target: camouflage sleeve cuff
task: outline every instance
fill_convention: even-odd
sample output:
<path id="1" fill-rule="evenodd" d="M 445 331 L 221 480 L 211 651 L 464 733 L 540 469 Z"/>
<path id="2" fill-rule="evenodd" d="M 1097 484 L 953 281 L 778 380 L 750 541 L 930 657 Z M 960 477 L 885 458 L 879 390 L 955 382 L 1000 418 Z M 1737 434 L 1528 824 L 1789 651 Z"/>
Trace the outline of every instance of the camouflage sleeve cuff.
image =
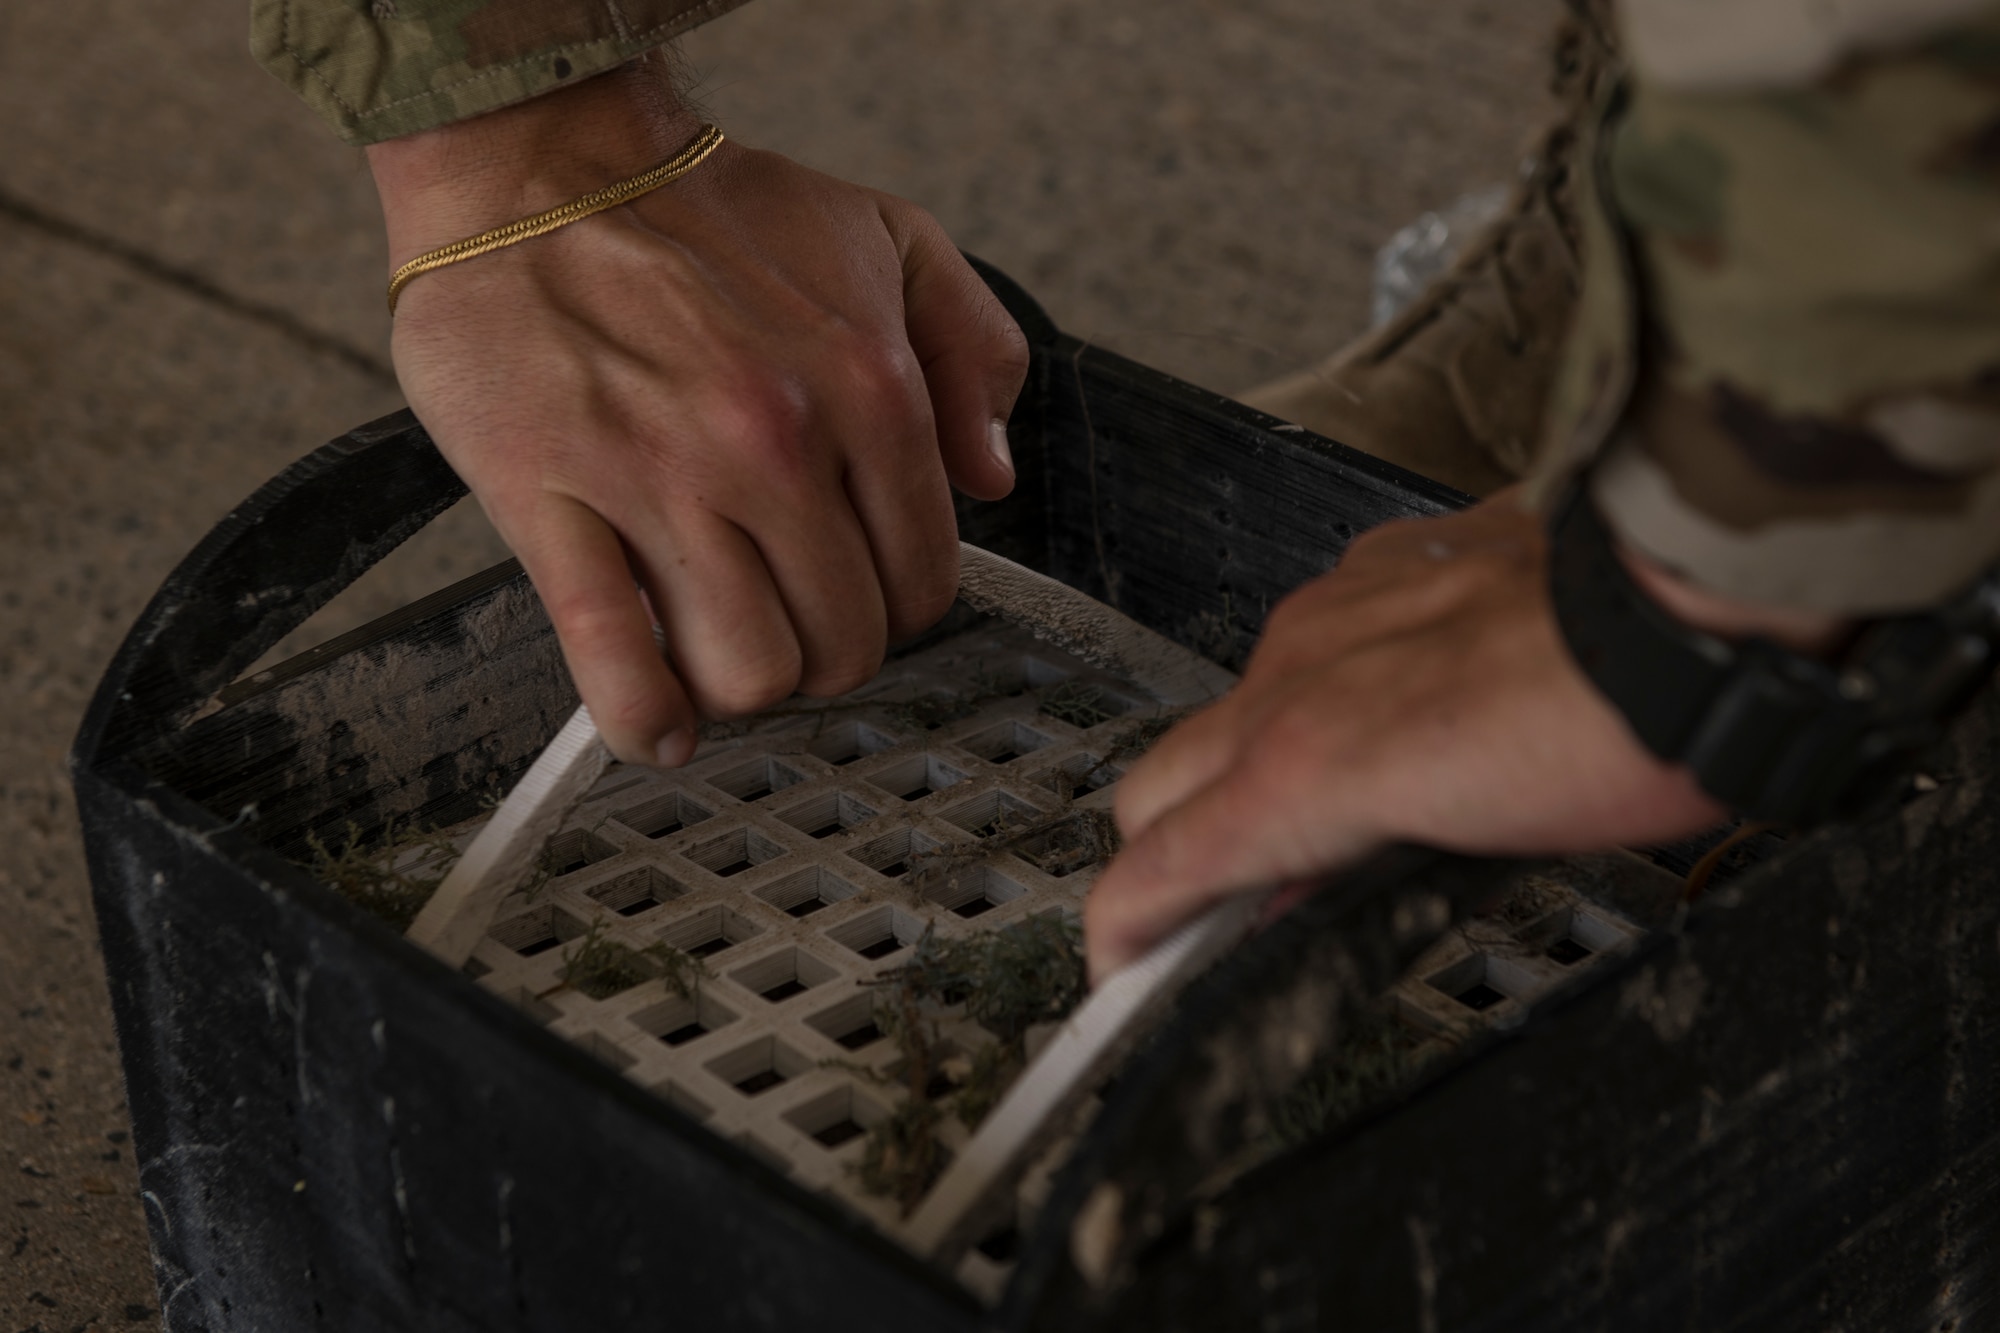
<path id="1" fill-rule="evenodd" d="M 1546 472 L 1563 475 L 1590 464 L 1592 490 L 1607 519 L 1632 545 L 1712 590 L 1750 601 L 1862 616 L 1915 609 L 1952 595 L 2000 557 L 2000 19 L 1990 4 L 1892 43 L 1789 59 L 1771 43 L 1764 84 L 1744 65 L 1746 45 L 1716 47 L 1734 61 L 1725 80 L 1702 82 L 1697 51 L 1668 50 L 1673 78 L 1649 77 L 1644 41 L 1623 110 L 1608 119 L 1592 162 L 1599 205 L 1585 296 L 1557 394 Z M 1745 11 L 1786 10 L 1792 0 L 1746 0 Z M 1665 0 L 1628 0 L 1628 21 Z"/>
<path id="2" fill-rule="evenodd" d="M 253 52 L 264 66 L 294 90 L 350 144 L 364 145 L 422 131 L 516 103 L 613 68 L 734 7 L 742 0 L 251 0 Z"/>

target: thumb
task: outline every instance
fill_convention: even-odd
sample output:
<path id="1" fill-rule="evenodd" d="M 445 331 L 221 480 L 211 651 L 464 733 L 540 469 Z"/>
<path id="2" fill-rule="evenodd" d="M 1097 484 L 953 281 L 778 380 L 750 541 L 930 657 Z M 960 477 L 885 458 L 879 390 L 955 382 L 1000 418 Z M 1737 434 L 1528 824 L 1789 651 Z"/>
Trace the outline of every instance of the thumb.
<path id="1" fill-rule="evenodd" d="M 942 460 L 951 483 L 976 499 L 999 499 L 1013 489 L 1014 473 L 1005 425 L 1026 378 L 1029 361 L 1028 342 L 1010 315 L 927 213 L 906 206 L 884 212 L 903 259 L 906 333 L 923 372 L 931 401 Z"/>

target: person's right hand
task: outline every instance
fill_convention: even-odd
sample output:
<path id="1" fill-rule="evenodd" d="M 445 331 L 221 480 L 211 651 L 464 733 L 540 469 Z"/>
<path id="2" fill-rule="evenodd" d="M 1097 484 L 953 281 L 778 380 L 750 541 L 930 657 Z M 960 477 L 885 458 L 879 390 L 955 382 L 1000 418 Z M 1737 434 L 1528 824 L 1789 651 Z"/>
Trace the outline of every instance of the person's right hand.
<path id="1" fill-rule="evenodd" d="M 1511 487 L 1456 515 L 1385 523 L 1355 539 L 1336 568 L 1301 587 L 1274 609 L 1236 689 L 1162 738 L 1119 782 L 1115 811 L 1127 844 L 1093 885 L 1086 907 L 1086 951 L 1095 981 L 1114 974 L 1200 911 L 1232 895 L 1316 882 L 1398 841 L 1489 857 L 1562 855 L 1668 842 L 1712 825 L 1727 815 L 1687 768 L 1655 757 L 1578 666 L 1559 629 L 1551 599 L 1546 521 Z M 1733 601 L 1704 590 L 1632 549 L 1622 549 L 1628 571 L 1668 614 L 1718 636 L 1768 638 L 1806 654 L 1832 651 L 1853 629 L 1840 616 Z"/>
<path id="2" fill-rule="evenodd" d="M 498 252 L 418 277 L 401 295 L 392 345 L 399 378 L 417 415 L 521 561 L 543 599 L 580 692 L 611 749 L 623 761 L 675 765 L 693 753 L 699 719 L 750 713 L 794 693 L 838 695 L 870 679 L 890 642 L 929 625 L 951 605 L 958 565 L 949 486 L 996 499 L 1013 486 L 1004 425 L 1027 372 L 1027 344 L 1013 322 L 928 214 L 908 203 L 727 142 L 691 173 L 637 201 Z M 369 149 L 396 265 L 424 251 L 575 198 L 673 157 L 702 127 L 644 61 L 527 104 Z M 665 629 L 667 661 L 654 646 L 654 617 Z"/>

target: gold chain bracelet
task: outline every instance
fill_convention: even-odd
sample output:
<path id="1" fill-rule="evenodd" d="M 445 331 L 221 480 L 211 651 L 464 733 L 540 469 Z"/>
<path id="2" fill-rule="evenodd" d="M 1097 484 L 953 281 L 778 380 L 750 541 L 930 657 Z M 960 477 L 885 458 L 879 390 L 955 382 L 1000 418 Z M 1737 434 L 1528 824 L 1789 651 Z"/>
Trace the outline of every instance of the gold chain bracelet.
<path id="1" fill-rule="evenodd" d="M 400 294 L 409 283 L 422 274 L 528 240 L 632 200 L 669 183 L 696 167 L 723 142 L 724 134 L 712 123 L 686 148 L 670 160 L 642 174 L 602 188 L 563 205 L 421 254 L 399 267 L 392 276 L 386 293 L 390 315 L 394 315 Z"/>

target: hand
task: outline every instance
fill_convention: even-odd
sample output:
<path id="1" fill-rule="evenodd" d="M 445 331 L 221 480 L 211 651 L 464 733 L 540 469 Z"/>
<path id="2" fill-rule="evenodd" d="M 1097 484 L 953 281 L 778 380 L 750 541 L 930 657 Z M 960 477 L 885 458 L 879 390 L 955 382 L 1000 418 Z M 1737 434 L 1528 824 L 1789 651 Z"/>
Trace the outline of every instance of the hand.
<path id="1" fill-rule="evenodd" d="M 928 626 L 951 605 L 958 571 L 950 487 L 996 499 L 1013 486 L 1003 427 L 1026 373 L 1026 340 L 933 220 L 911 204 L 812 172 L 781 157 L 727 143 L 686 176 L 640 199 L 539 238 L 417 278 L 402 295 L 392 341 L 396 367 L 411 406 L 522 562 L 546 605 L 578 688 L 615 755 L 629 762 L 679 764 L 693 751 L 698 719 L 751 713 L 791 694 L 838 695 L 871 678 L 889 642 Z M 671 158 L 701 127 L 644 60 L 534 102 L 369 149 L 391 239 L 391 263 L 574 198 Z M 654 646 L 653 616 L 665 627 L 667 662 Z"/>
<path id="2" fill-rule="evenodd" d="M 1396 840 L 1491 856 L 1563 854 L 1671 840 L 1715 823 L 1726 814 L 1683 769 L 1652 757 L 1576 667 L 1559 637 L 1548 595 L 1543 523 L 1509 490 L 1457 516 L 1384 525 L 1356 540 L 1338 568 L 1292 595 L 1273 612 L 1239 686 L 1223 700 L 1169 734 L 1120 780 L 1115 811 L 1128 845 L 1096 882 L 1086 906 L 1086 934 L 1093 979 L 1109 975 L 1208 905 L 1232 893 L 1323 875 Z M 1761 627 L 1742 607 L 1713 609 L 1737 631 Z M 1808 639 L 1824 626 L 1792 626 Z"/>

